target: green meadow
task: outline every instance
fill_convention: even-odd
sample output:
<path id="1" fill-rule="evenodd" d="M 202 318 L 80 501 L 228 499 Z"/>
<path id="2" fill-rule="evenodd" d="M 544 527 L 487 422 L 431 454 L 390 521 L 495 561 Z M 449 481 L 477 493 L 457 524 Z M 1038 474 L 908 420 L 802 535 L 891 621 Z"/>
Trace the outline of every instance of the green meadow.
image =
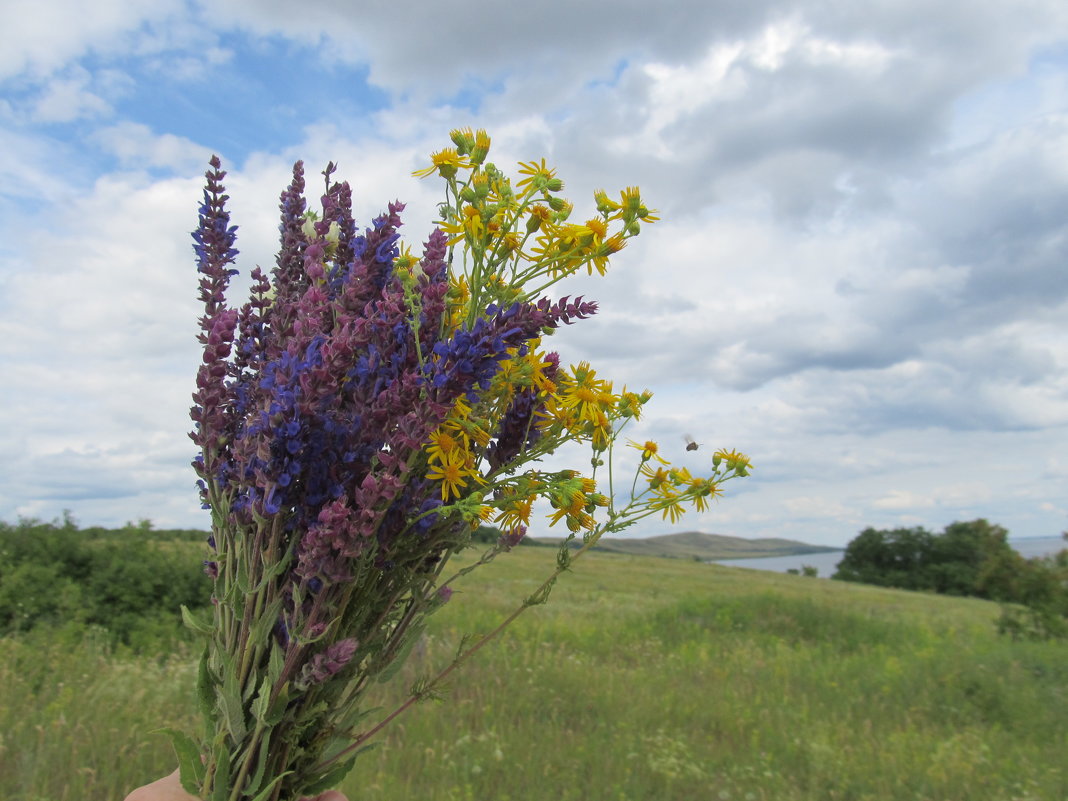
<path id="1" fill-rule="evenodd" d="M 362 759 L 342 787 L 352 801 L 648 801 L 656 799 L 775 801 L 1060 800 L 1068 797 L 1068 642 L 1014 642 L 995 633 L 996 604 L 652 557 L 591 552 L 561 579 L 547 605 L 533 608 L 454 677 L 445 701 L 426 701 L 403 714 Z M 115 646 L 101 631 L 74 626 L 36 630 L 0 640 L 0 796 L 8 801 L 120 801 L 128 790 L 174 769 L 168 743 L 151 731 L 162 726 L 191 727 L 196 645 L 179 640 L 156 652 Z M 464 634 L 488 631 L 551 570 L 556 554 L 549 548 L 520 548 L 464 579 L 394 682 L 378 688 L 383 715 L 400 701 L 412 680 L 449 662 Z"/>

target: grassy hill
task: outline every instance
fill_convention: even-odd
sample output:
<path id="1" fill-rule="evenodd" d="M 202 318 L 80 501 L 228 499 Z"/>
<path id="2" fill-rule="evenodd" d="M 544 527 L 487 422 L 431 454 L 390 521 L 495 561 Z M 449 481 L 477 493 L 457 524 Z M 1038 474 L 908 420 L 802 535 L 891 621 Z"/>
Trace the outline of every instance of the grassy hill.
<path id="1" fill-rule="evenodd" d="M 691 531 L 645 538 L 604 538 L 598 543 L 597 550 L 632 555 L 691 559 L 706 561 L 740 558 L 751 558 L 798 555 L 834 551 L 840 549 L 808 544 L 793 540 L 778 538 L 767 538 L 751 539 Z M 548 544 L 559 544 L 560 538 L 535 538 L 534 542 Z"/>
<path id="2" fill-rule="evenodd" d="M 531 609 L 456 675 L 443 702 L 420 704 L 398 719 L 341 786 L 351 799 L 447 801 L 689 801 L 699 799 L 770 801 L 1046 801 L 1068 798 L 1064 721 L 1068 719 L 1068 642 L 1016 642 L 995 634 L 996 603 L 701 564 L 601 552 L 584 556 L 559 582 L 548 604 Z M 194 727 L 197 647 L 177 645 L 171 652 L 137 656 L 108 646 L 104 638 L 70 627 L 0 639 L 0 795 L 7 801 L 115 801 L 135 787 L 172 771 L 175 758 L 164 738 L 152 732 L 162 726 Z M 551 548 L 517 548 L 487 568 L 463 577 L 394 681 L 375 687 L 373 722 L 396 706 L 417 678 L 449 664 L 465 634 L 489 631 L 537 587 L 556 562 Z"/>

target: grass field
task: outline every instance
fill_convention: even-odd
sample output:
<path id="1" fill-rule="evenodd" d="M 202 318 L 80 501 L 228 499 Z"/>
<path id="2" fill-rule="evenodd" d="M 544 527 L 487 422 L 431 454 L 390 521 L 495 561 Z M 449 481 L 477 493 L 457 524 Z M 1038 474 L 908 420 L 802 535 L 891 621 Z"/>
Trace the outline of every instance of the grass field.
<path id="1" fill-rule="evenodd" d="M 444 703 L 429 702 L 410 710 L 362 760 L 342 787 L 352 800 L 639 801 L 662 799 L 869 801 L 933 799 L 1059 801 L 1068 797 L 1068 643 L 1014 643 L 994 633 L 995 604 L 680 561 L 593 553 L 562 579 L 547 606 L 535 608 L 463 670 Z M 10 801 L 119 801 L 129 789 L 174 769 L 169 748 L 152 728 L 190 725 L 194 648 L 181 648 L 169 655 L 135 657 L 109 651 L 100 638 L 69 629 L 0 640 L 0 797 Z M 387 710 L 420 672 L 448 662 L 463 633 L 485 631 L 546 575 L 555 556 L 551 549 L 518 549 L 461 585 L 395 684 L 382 686 L 380 702 Z"/>

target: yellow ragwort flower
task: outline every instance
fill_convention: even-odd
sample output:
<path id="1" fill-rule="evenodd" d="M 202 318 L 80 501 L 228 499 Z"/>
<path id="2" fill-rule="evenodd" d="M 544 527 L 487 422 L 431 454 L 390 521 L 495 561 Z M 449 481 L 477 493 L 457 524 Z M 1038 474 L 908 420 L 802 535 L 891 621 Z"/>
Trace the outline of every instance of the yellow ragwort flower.
<path id="1" fill-rule="evenodd" d="M 629 392 L 625 386 L 622 393 L 621 393 L 617 402 L 616 411 L 617 415 L 626 419 L 640 419 L 642 406 L 653 396 L 647 389 L 641 393 Z"/>
<path id="2" fill-rule="evenodd" d="M 747 474 L 751 467 L 750 458 L 744 454 L 734 450 L 718 449 L 713 456 L 713 466 L 717 468 L 724 463 L 728 470 L 733 470 L 743 476 Z"/>
<path id="3" fill-rule="evenodd" d="M 524 499 L 511 501 L 508 506 L 502 509 L 495 521 L 505 530 L 514 530 L 522 525 L 529 525 L 529 521 L 534 497 Z"/>
<path id="4" fill-rule="evenodd" d="M 458 451 L 449 451 L 444 456 L 441 462 L 432 466 L 425 476 L 429 479 L 441 482 L 441 492 L 442 500 L 446 502 L 453 496 L 460 498 L 462 488 L 468 485 L 467 478 L 481 478 L 468 465 L 465 460 L 464 454 Z"/>
<path id="5" fill-rule="evenodd" d="M 708 501 L 713 500 L 723 493 L 722 488 L 710 479 L 701 478 L 693 481 L 687 491 L 696 510 L 702 512 L 708 510 Z"/>
<path id="6" fill-rule="evenodd" d="M 596 373 L 587 362 L 582 362 L 577 366 L 572 366 L 572 377 L 562 386 L 563 396 L 561 400 L 563 407 L 573 410 L 578 420 L 600 424 L 605 416 L 605 409 L 610 410 L 616 401 L 615 396 L 611 394 L 611 383 L 596 378 Z"/>
<path id="7" fill-rule="evenodd" d="M 654 467 L 646 462 L 640 467 L 640 471 L 648 480 L 649 487 L 654 490 L 658 490 L 664 483 L 668 481 L 668 472 L 662 467 Z"/>
<path id="8" fill-rule="evenodd" d="M 609 215 L 621 209 L 621 205 L 611 200 L 603 189 L 595 190 L 594 197 L 597 210 L 605 215 Z"/>
<path id="9" fill-rule="evenodd" d="M 672 523 L 676 523 L 683 517 L 684 513 L 679 496 L 667 493 L 663 493 L 660 508 L 662 512 L 663 519 L 668 520 Z"/>
<path id="10" fill-rule="evenodd" d="M 645 462 L 654 459 L 661 464 L 668 465 L 667 461 L 658 455 L 658 444 L 653 441 L 646 441 L 643 445 L 633 441 L 629 441 L 627 445 L 641 451 L 642 455 L 642 461 Z"/>
<path id="11" fill-rule="evenodd" d="M 547 188 L 552 181 L 552 186 L 557 187 L 552 191 L 559 191 L 562 187 L 562 183 L 557 178 L 554 182 L 556 171 L 546 165 L 545 159 L 543 157 L 540 162 L 520 162 L 518 172 L 525 177 L 516 184 L 516 189 L 521 191 L 530 186 L 538 190 Z"/>
<path id="12" fill-rule="evenodd" d="M 430 443 L 427 447 L 426 451 L 431 462 L 445 462 L 452 453 L 461 453 L 466 450 L 466 445 L 442 427 L 430 435 Z"/>
<path id="13" fill-rule="evenodd" d="M 427 177 L 436 171 L 446 179 L 454 177 L 460 168 L 470 168 L 470 163 L 462 157 L 455 148 L 445 148 L 431 155 L 432 166 L 417 171 L 413 171 L 412 175 L 419 178 Z"/>

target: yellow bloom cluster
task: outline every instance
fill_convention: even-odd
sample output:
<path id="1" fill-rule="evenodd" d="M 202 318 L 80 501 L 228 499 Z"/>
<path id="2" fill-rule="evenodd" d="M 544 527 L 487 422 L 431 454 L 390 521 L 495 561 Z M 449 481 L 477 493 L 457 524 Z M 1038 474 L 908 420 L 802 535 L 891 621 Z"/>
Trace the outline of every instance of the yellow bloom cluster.
<path id="1" fill-rule="evenodd" d="M 450 246 L 461 245 L 461 262 L 469 293 L 467 322 L 473 320 L 474 310 L 490 303 L 506 303 L 534 298 L 549 285 L 584 268 L 604 275 L 610 257 L 624 248 L 628 239 L 640 233 L 642 223 L 657 222 L 656 213 L 646 207 L 636 186 L 621 190 L 618 203 L 601 190 L 594 194 L 598 215 L 578 224 L 568 222 L 574 206 L 558 194 L 565 184 L 544 161 L 519 163 L 520 180 L 513 186 L 509 178 L 493 164 L 485 161 L 491 143 L 484 130 L 457 129 L 450 134 L 454 145 L 431 155 L 431 165 L 412 173 L 422 178 L 436 173 L 447 181 L 447 201 L 440 206 L 443 216 L 439 227 L 450 236 Z"/>
<path id="2" fill-rule="evenodd" d="M 470 419 L 471 407 L 461 398 L 456 404 L 452 413 L 431 437 L 426 450 L 428 465 L 427 478 L 441 482 L 442 501 L 447 502 L 454 497 L 458 499 L 468 493 L 460 491 L 468 486 L 470 480 L 477 484 L 485 484 L 484 480 L 476 467 L 476 461 L 472 448 L 472 441 L 476 446 L 488 444 L 489 436 L 477 422 Z"/>
<path id="3" fill-rule="evenodd" d="M 586 443 L 592 450 L 593 475 L 611 456 L 614 442 L 628 421 L 639 418 L 650 392 L 617 391 L 586 362 L 553 370 L 537 339 L 511 351 L 486 389 L 472 404 L 461 399 L 426 446 L 427 478 L 440 483 L 442 501 L 456 506 L 471 505 L 473 521 L 491 519 L 506 532 L 517 532 L 527 525 L 539 497 L 550 505 L 549 524 L 564 522 L 571 533 L 596 529 L 595 510 L 607 507 L 610 527 L 621 528 L 644 516 L 657 513 L 674 523 L 688 506 L 703 512 L 722 491 L 722 481 L 749 473 L 749 460 L 740 452 L 716 450 L 711 477 L 694 477 L 687 469 L 670 465 L 654 442 L 630 443 L 642 453 L 628 503 L 617 509 L 610 466 L 607 495 L 598 492 L 596 480 L 568 470 L 553 473 L 520 469 L 568 442 Z M 574 205 L 559 195 L 565 183 L 544 160 L 520 162 L 516 184 L 487 159 L 491 140 L 484 130 L 459 129 L 450 133 L 453 146 L 432 154 L 430 165 L 412 174 L 423 177 L 437 173 L 447 185 L 439 226 L 448 235 L 450 274 L 444 325 L 451 332 L 470 326 L 490 303 L 503 307 L 539 299 L 550 285 L 582 269 L 604 275 L 610 257 L 624 248 L 628 239 L 639 234 L 643 223 L 657 222 L 656 212 L 646 207 L 636 186 L 624 188 L 615 200 L 602 189 L 593 194 L 597 213 L 582 223 L 569 222 Z M 504 466 L 488 457 L 499 423 L 520 394 L 536 409 L 529 424 L 535 431 L 518 457 Z M 406 267 L 412 259 L 407 253 L 401 255 Z"/>

